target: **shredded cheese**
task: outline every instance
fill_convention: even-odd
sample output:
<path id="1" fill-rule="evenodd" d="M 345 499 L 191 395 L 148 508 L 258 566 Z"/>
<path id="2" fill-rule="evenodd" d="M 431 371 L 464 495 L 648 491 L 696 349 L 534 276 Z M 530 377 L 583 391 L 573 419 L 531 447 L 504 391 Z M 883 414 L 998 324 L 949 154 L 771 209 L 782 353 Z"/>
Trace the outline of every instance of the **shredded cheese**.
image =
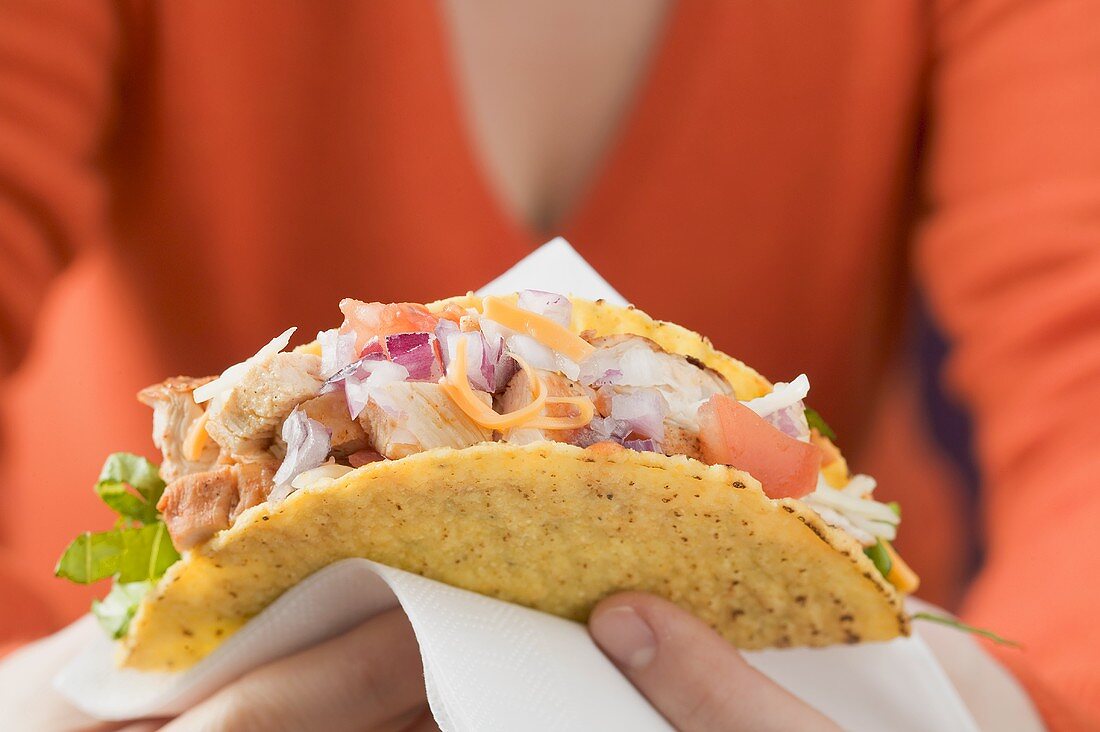
<path id="1" fill-rule="evenodd" d="M 500 297 L 486 297 L 483 301 L 483 312 L 485 317 L 495 321 L 508 328 L 524 333 L 557 352 L 578 363 L 583 360 L 595 350 L 593 346 L 561 325 L 545 317 L 523 309 Z"/>
<path id="2" fill-rule="evenodd" d="M 886 578 L 898 591 L 904 594 L 911 594 L 918 589 L 920 582 L 918 575 L 903 561 L 887 540 L 882 543 L 891 560 L 891 567 Z"/>
<path id="3" fill-rule="evenodd" d="M 206 427 L 209 417 L 209 410 L 205 409 L 202 413 L 190 426 L 182 444 L 182 449 L 184 458 L 190 461 L 196 461 L 200 459 L 205 446 L 209 437 Z"/>
<path id="4" fill-rule="evenodd" d="M 469 383 L 467 372 L 466 339 L 460 339 L 455 342 L 455 353 L 445 376 L 440 380 L 440 384 L 460 409 L 475 422 L 484 427 L 503 431 L 514 428 L 529 421 L 540 414 L 546 402 L 546 391 L 545 386 L 534 370 L 523 360 L 513 355 L 514 358 L 527 375 L 532 389 L 532 402 L 523 408 L 503 415 L 496 412 L 488 405 L 481 401 Z"/>

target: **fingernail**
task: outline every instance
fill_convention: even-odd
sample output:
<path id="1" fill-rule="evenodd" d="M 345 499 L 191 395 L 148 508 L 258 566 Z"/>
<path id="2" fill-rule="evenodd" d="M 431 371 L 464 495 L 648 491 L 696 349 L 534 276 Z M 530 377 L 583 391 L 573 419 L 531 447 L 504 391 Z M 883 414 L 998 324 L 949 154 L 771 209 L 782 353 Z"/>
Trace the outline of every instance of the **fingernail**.
<path id="1" fill-rule="evenodd" d="M 656 654 L 657 647 L 656 638 L 651 628 L 632 607 L 624 605 L 597 614 L 590 622 L 590 631 L 594 638 L 604 651 L 619 665 L 635 670 L 643 668 L 651 662 Z"/>

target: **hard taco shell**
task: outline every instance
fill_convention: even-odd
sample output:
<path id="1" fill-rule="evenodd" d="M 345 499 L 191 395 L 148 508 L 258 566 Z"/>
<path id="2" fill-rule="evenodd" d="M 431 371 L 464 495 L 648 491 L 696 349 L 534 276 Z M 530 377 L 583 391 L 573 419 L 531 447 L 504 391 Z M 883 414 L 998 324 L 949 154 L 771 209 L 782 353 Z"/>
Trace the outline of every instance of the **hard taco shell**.
<path id="1" fill-rule="evenodd" d="M 731 468 L 604 445 L 584 449 L 555 442 L 522 446 L 486 443 L 461 450 L 443 449 L 364 466 L 324 488 L 300 490 L 278 504 L 262 504 L 242 514 L 236 523 L 174 564 L 142 604 L 121 647 L 121 665 L 147 670 L 181 670 L 196 663 L 293 585 L 319 569 L 344 558 L 363 557 L 476 592 L 583 622 L 599 599 L 620 590 L 644 590 L 666 597 L 698 615 L 739 648 L 813 646 L 889 639 L 909 632 L 908 620 L 898 596 L 851 537 L 829 526 L 796 499 L 770 500 L 751 476 Z M 574 299 L 574 330 L 644 335 L 672 351 L 694 357 L 728 377 L 742 400 L 766 393 L 770 384 L 745 365 L 715 350 L 706 339 L 678 326 L 653 320 L 639 310 Z"/>

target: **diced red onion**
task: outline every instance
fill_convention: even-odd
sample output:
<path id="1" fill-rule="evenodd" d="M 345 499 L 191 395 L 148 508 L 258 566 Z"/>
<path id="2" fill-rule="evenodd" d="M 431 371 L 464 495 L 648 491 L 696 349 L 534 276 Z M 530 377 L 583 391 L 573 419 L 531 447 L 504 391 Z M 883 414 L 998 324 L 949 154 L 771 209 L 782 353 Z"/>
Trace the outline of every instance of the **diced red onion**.
<path id="1" fill-rule="evenodd" d="M 461 337 L 466 343 L 467 377 L 472 387 L 478 390 L 493 393 L 501 391 L 507 384 L 515 373 L 517 366 L 514 360 L 508 355 L 503 338 L 499 332 L 491 327 L 483 331 L 461 332 L 453 322 L 448 325 L 443 324 L 451 321 L 441 321 L 436 330 L 443 356 L 444 369 L 448 368 L 455 355 L 457 342 Z M 481 318 L 482 326 L 491 322 Z"/>
<path id="2" fill-rule="evenodd" d="M 409 372 L 405 367 L 399 364 L 387 361 L 379 361 L 361 360 L 359 370 L 345 378 L 343 384 L 350 415 L 353 420 L 357 418 L 371 398 L 377 397 L 380 388 L 391 383 L 406 381 L 409 377 Z"/>
<path id="3" fill-rule="evenodd" d="M 491 344 L 479 333 L 482 351 L 482 356 L 480 372 L 486 386 L 486 391 L 491 392 L 495 390 L 496 380 L 497 363 L 501 355 L 502 344 Z"/>
<path id="4" fill-rule="evenodd" d="M 644 439 L 642 440 L 624 440 L 621 444 L 626 448 L 637 451 L 662 452 L 658 442 L 653 439 Z"/>
<path id="5" fill-rule="evenodd" d="M 331 329 L 317 333 L 317 340 L 321 349 L 321 377 L 327 379 L 355 360 L 357 356 L 355 347 L 356 337 L 355 332 L 342 333 L 337 329 Z"/>
<path id="6" fill-rule="evenodd" d="M 657 389 L 647 388 L 637 388 L 619 392 L 612 395 L 610 417 L 629 428 L 627 434 L 633 433 L 660 441 L 664 439 L 664 420 L 670 411 L 666 400 Z"/>
<path id="7" fill-rule="evenodd" d="M 467 377 L 474 388 L 492 393 L 498 393 L 504 389 L 517 371 L 518 365 L 510 354 L 514 354 L 536 369 L 561 372 L 571 379 L 575 379 L 579 373 L 579 365 L 527 335 L 518 333 L 482 316 L 479 320 L 480 331 L 461 332 L 458 325 L 449 320 L 441 320 L 435 331 L 442 351 L 444 370 L 448 369 L 454 356 L 456 338 L 467 338 Z"/>
<path id="8" fill-rule="evenodd" d="M 305 413 L 295 408 L 283 423 L 281 434 L 286 444 L 286 456 L 273 478 L 275 486 L 271 499 L 278 500 L 286 497 L 292 490 L 291 481 L 302 472 L 316 468 L 325 462 L 331 448 L 331 432 L 325 425 L 308 417 Z"/>
<path id="9" fill-rule="evenodd" d="M 510 381 L 518 369 L 518 364 L 506 351 L 506 346 L 504 338 L 494 334 L 487 334 L 483 330 L 482 334 L 485 344 L 485 353 L 486 357 L 482 367 L 492 364 L 490 371 L 483 368 L 483 373 L 493 388 L 494 393 L 502 391 Z"/>
<path id="10" fill-rule="evenodd" d="M 412 381 L 437 381 L 442 375 L 442 364 L 437 355 L 435 335 L 427 332 L 415 332 L 386 336 L 385 347 L 392 361 L 406 368 Z"/>
<path id="11" fill-rule="evenodd" d="M 502 391 L 520 367 L 516 360 L 509 356 L 507 338 L 515 333 L 489 318 L 479 318 L 478 323 L 481 327 L 482 336 L 485 340 L 485 352 L 488 360 L 495 365 L 492 381 L 494 393 Z"/>
<path id="12" fill-rule="evenodd" d="M 807 419 L 805 415 L 805 407 L 803 402 L 800 400 L 793 405 L 779 410 L 764 418 L 783 433 L 798 440 L 807 441 L 810 435 L 810 431 Z"/>
<path id="13" fill-rule="evenodd" d="M 547 318 L 567 328 L 571 325 L 572 311 L 572 305 L 568 298 L 560 294 L 536 290 L 525 290 L 519 293 L 517 304 L 519 308 L 532 312 Z"/>

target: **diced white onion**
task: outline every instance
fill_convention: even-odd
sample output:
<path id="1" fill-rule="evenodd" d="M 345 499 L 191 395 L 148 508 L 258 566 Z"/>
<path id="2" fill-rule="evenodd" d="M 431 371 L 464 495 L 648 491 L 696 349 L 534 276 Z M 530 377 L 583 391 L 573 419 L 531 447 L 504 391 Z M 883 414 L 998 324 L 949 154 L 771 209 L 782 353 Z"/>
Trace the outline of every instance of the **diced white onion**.
<path id="1" fill-rule="evenodd" d="M 317 340 L 321 348 L 321 379 L 328 379 L 355 360 L 359 356 L 355 349 L 357 337 L 354 331 L 342 333 L 337 329 L 331 329 L 317 333 Z"/>
<path id="2" fill-rule="evenodd" d="M 568 298 L 560 294 L 536 290 L 525 290 L 519 293 L 517 304 L 519 308 L 538 314 L 564 327 L 570 327 L 572 318 L 572 304 Z"/>
<path id="3" fill-rule="evenodd" d="M 370 399 L 377 398 L 381 388 L 391 383 L 406 381 L 409 377 L 409 372 L 404 366 L 388 361 L 363 361 L 357 371 L 344 380 L 345 395 L 349 410 L 350 416 L 354 419 L 358 417 Z"/>
<path id="4" fill-rule="evenodd" d="M 557 371 L 557 366 L 554 351 L 530 336 L 519 334 L 509 336 L 506 340 L 508 351 L 520 357 L 532 367 L 536 369 L 548 371 Z"/>
<path id="5" fill-rule="evenodd" d="M 323 424 L 310 418 L 296 407 L 283 423 L 281 434 L 286 446 L 286 454 L 273 479 L 275 487 L 268 499 L 275 501 L 285 498 L 292 490 L 292 480 L 302 473 L 322 465 L 328 456 L 331 445 L 331 431 Z"/>

